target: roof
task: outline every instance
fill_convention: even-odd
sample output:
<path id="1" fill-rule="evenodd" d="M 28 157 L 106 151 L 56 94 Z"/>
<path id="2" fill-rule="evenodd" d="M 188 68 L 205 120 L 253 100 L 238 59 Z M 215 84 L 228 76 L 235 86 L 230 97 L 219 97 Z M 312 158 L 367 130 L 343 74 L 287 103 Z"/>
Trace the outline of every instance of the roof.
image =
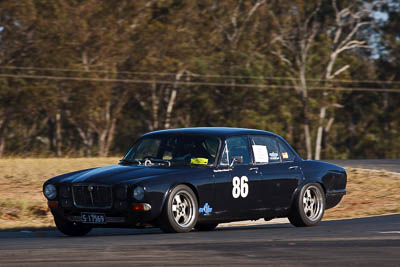
<path id="1" fill-rule="evenodd" d="M 237 135 L 243 135 L 250 134 L 248 135 L 254 134 L 252 135 L 261 134 L 267 134 L 277 136 L 276 134 L 267 131 L 255 129 L 236 128 L 224 127 L 197 127 L 193 128 L 186 128 L 172 129 L 162 130 L 151 132 L 144 135 L 161 134 L 202 134 L 223 137 Z"/>

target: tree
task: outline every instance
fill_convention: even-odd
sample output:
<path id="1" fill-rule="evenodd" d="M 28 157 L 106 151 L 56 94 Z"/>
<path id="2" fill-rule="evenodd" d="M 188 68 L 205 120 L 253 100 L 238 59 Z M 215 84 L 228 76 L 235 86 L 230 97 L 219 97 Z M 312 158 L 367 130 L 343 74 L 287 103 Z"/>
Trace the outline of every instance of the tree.
<path id="1" fill-rule="evenodd" d="M 117 78 L 118 65 L 123 63 L 126 59 L 130 41 L 145 20 L 148 10 L 142 10 L 152 2 L 142 2 L 120 1 L 116 3 L 92 0 L 82 2 L 66 1 L 39 3 L 37 7 L 36 36 L 34 49 L 36 56 L 45 66 L 55 68 L 68 68 L 80 70 L 79 76 L 83 78 L 104 78 L 113 79 Z M 64 86 L 60 82 L 55 92 L 58 96 L 58 101 L 51 117 L 55 124 L 55 132 L 56 140 L 61 139 L 61 115 L 69 115 L 64 118 L 74 125 L 86 148 L 86 154 L 91 155 L 94 146 L 97 142 L 97 154 L 103 156 L 107 155 L 112 144 L 115 133 L 116 122 L 128 97 L 127 88 L 114 83 L 102 84 L 96 82 L 76 83 L 72 82 Z M 81 95 L 81 99 L 70 99 L 73 93 Z M 69 108 L 67 114 L 60 109 L 68 104 Z M 68 75 L 76 74 L 76 72 L 63 72 Z M 57 50 L 49 48 L 56 46 Z M 74 103 L 80 107 L 73 107 Z M 74 114 L 77 110 L 81 112 Z"/>
<path id="2" fill-rule="evenodd" d="M 23 155 L 107 155 L 127 150 L 127 145 L 144 132 L 166 128 L 200 126 L 230 126 L 256 128 L 273 131 L 283 136 L 301 153 L 310 158 L 333 157 L 398 157 L 400 104 L 397 93 L 378 91 L 398 88 L 399 48 L 398 23 L 399 5 L 394 1 L 389 1 L 379 10 L 388 17 L 377 24 L 370 24 L 378 17 L 369 15 L 378 2 L 371 0 L 348 1 L 326 0 L 313 1 L 241 0 L 211 1 L 157 0 L 119 1 L 85 0 L 36 1 L 23 0 L 19 1 L 0 1 L 0 154 Z M 340 92 L 336 90 L 354 87 L 369 88 L 375 92 Z"/>
<path id="3" fill-rule="evenodd" d="M 347 64 L 336 69 L 334 67 L 339 56 L 346 51 L 358 48 L 366 47 L 366 41 L 360 41 L 356 39 L 361 27 L 372 23 L 366 20 L 371 12 L 371 6 L 365 4 L 361 6 L 338 8 L 336 0 L 332 0 L 333 14 L 330 11 L 322 10 L 324 6 L 322 1 L 310 4 L 299 1 L 298 4 L 291 9 L 292 16 L 284 17 L 281 23 L 284 25 L 276 35 L 273 41 L 277 44 L 273 53 L 279 57 L 282 63 L 286 65 L 288 69 L 297 92 L 301 95 L 302 103 L 302 110 L 303 126 L 307 155 L 308 160 L 313 158 L 312 147 L 312 138 L 310 102 L 310 98 L 309 94 L 310 86 L 308 80 L 310 76 L 323 80 L 320 86 L 324 87 L 331 80 L 347 70 L 350 66 Z M 322 105 L 319 109 L 319 119 L 315 143 L 315 151 L 314 158 L 319 160 L 321 153 L 321 146 L 323 131 L 328 132 L 334 120 L 333 113 L 327 123 L 325 120 L 328 108 L 333 108 L 339 106 L 337 103 L 325 103 L 322 99 Z M 326 55 L 326 59 L 322 58 L 323 67 L 318 66 L 319 70 L 314 69 L 314 73 L 311 73 L 310 61 L 310 57 L 318 48 L 317 46 L 323 44 L 320 40 L 321 38 L 325 39 L 330 48 Z M 324 92 L 324 98 L 328 98 L 329 92 Z M 334 19 L 326 19 L 331 13 Z"/>

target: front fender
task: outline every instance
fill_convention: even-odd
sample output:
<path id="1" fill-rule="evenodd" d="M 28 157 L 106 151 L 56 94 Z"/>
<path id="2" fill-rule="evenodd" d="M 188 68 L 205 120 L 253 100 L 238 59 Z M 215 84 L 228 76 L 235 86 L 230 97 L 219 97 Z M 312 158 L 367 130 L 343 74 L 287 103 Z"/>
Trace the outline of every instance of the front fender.
<path id="1" fill-rule="evenodd" d="M 167 190 L 166 191 L 163 197 L 159 212 L 160 213 L 162 213 L 163 207 L 164 209 L 165 204 L 169 197 L 172 191 L 176 186 L 181 185 L 185 185 L 189 187 L 194 193 L 196 196 L 196 198 L 199 205 L 199 194 L 195 186 L 192 184 L 186 181 L 184 182 L 176 182 L 170 185 L 169 189 Z"/>

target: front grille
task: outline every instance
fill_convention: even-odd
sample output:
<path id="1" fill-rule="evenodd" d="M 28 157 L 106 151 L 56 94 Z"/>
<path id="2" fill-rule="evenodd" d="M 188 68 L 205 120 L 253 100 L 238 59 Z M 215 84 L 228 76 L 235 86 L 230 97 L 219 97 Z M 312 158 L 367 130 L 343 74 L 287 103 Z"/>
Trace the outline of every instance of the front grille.
<path id="1" fill-rule="evenodd" d="M 72 186 L 73 190 L 72 190 L 74 202 L 74 205 L 79 208 L 95 208 L 104 209 L 112 207 L 112 187 L 108 185 L 84 184 L 80 184 Z"/>

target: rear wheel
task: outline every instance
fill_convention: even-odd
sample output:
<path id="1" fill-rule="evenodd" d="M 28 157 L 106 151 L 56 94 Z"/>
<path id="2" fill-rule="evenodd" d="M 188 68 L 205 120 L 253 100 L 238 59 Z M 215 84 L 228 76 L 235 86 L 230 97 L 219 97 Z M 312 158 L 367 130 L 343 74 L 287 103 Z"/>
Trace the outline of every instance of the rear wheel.
<path id="1" fill-rule="evenodd" d="M 71 236 L 83 236 L 90 232 L 92 229 L 91 227 L 77 223 L 75 223 L 59 219 L 55 217 L 54 219 L 55 221 L 56 226 L 60 232 L 61 232 L 66 235 Z"/>
<path id="2" fill-rule="evenodd" d="M 178 233 L 187 232 L 191 231 L 196 224 L 198 216 L 198 206 L 196 197 L 192 190 L 188 186 L 184 185 L 177 185 L 171 192 L 164 206 L 163 213 L 160 219 L 160 228 L 165 232 L 173 232 Z"/>
<path id="3" fill-rule="evenodd" d="M 297 195 L 292 205 L 291 210 L 288 217 L 290 222 L 294 225 L 298 227 L 313 226 L 317 225 L 321 220 L 323 216 L 325 209 L 325 195 L 323 190 L 320 184 L 315 183 L 311 183 L 304 186 Z"/>
<path id="4" fill-rule="evenodd" d="M 218 223 L 213 223 L 215 224 L 199 224 L 195 226 L 195 229 L 199 231 L 211 231 L 215 229 L 218 225 Z"/>

